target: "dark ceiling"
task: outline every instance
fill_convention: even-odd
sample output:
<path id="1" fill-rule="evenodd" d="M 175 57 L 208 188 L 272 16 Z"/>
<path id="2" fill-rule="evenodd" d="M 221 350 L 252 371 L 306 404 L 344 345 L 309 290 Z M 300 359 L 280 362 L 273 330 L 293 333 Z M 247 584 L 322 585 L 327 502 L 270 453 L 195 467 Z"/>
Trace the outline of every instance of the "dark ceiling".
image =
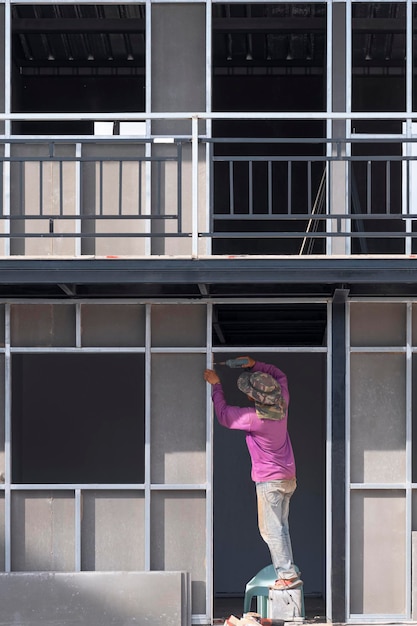
<path id="1" fill-rule="evenodd" d="M 247 303 L 243 305 L 229 304 L 222 304 L 214 306 L 213 323 L 213 345 L 218 346 L 224 345 L 233 346 L 266 346 L 270 345 L 289 346 L 321 346 L 326 344 L 327 313 L 326 304 L 283 304 L 279 303 L 267 304 L 253 304 Z"/>
<path id="2" fill-rule="evenodd" d="M 12 4 L 13 34 L 13 60 L 20 73 L 53 73 L 58 70 L 84 73 L 129 72 L 143 73 L 145 66 L 145 6 L 140 4 L 99 5 L 55 4 L 24 5 Z M 285 67 L 287 72 L 297 68 L 324 70 L 326 51 L 326 7 L 324 3 L 298 4 L 215 4 L 213 6 L 213 71 L 241 71 L 256 68 L 268 69 Z M 355 68 L 385 67 L 405 67 L 405 43 L 406 3 L 367 3 L 353 4 L 353 64 Z"/>

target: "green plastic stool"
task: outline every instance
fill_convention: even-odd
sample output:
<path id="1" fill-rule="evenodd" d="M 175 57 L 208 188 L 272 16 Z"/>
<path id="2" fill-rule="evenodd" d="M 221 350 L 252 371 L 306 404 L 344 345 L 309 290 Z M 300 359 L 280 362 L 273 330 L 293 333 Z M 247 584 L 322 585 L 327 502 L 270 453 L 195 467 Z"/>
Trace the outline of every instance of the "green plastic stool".
<path id="1" fill-rule="evenodd" d="M 244 600 L 244 613 L 250 612 L 253 597 L 257 597 L 257 612 L 264 618 L 268 618 L 268 607 L 269 587 L 275 583 L 276 577 L 275 567 L 271 564 L 258 572 L 246 585 Z M 304 608 L 304 598 L 302 593 L 302 616 L 304 617 L 305 613 Z M 298 566 L 295 566 L 296 571 L 299 572 Z"/>
<path id="2" fill-rule="evenodd" d="M 274 566 L 271 564 L 265 567 L 256 574 L 246 585 L 244 600 L 244 613 L 250 612 L 253 597 L 257 597 L 257 611 L 263 618 L 267 618 L 267 608 L 269 592 L 269 587 L 273 585 L 276 579 L 276 574 Z"/>

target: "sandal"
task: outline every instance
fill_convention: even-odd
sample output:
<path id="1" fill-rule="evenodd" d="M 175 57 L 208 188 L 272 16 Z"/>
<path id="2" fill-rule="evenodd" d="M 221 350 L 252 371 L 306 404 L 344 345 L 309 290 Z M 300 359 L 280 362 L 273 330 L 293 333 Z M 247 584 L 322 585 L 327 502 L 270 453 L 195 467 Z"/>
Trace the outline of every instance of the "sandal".
<path id="1" fill-rule="evenodd" d="M 276 580 L 273 586 L 271 586 L 271 589 L 275 590 L 279 590 L 292 589 L 297 588 L 303 585 L 303 583 L 301 579 L 297 577 L 298 578 L 286 579 L 280 579 Z"/>

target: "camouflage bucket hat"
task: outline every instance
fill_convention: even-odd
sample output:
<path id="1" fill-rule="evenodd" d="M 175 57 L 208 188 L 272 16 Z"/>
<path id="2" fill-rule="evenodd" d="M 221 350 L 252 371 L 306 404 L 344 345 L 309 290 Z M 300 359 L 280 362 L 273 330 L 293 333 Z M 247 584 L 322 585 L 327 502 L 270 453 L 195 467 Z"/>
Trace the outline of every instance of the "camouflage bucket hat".
<path id="1" fill-rule="evenodd" d="M 282 395 L 281 387 L 277 381 L 269 374 L 262 372 L 243 372 L 238 378 L 237 383 L 238 389 L 255 400 L 255 408 L 258 415 L 261 419 L 270 419 L 281 420 L 285 417 L 286 409 L 286 404 Z"/>

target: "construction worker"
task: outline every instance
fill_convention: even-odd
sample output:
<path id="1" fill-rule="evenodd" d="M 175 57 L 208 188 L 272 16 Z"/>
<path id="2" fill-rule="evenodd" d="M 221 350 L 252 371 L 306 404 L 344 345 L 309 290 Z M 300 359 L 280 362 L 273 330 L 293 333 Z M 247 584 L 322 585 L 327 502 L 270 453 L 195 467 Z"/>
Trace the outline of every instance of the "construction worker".
<path id="1" fill-rule="evenodd" d="M 250 454 L 252 466 L 251 476 L 256 485 L 259 530 L 270 551 L 277 578 L 273 588 L 280 590 L 296 588 L 302 585 L 298 571 L 294 564 L 288 521 L 290 499 L 296 488 L 296 471 L 293 451 L 287 427 L 289 396 L 287 377 L 280 369 L 273 365 L 257 361 L 249 357 L 239 357 L 244 364 L 245 371 L 241 373 L 237 380 L 237 387 L 255 404 L 249 408 L 227 405 L 219 375 L 212 369 L 205 369 L 204 380 L 212 386 L 212 397 L 217 418 L 220 424 L 229 429 L 246 431 L 246 442 Z"/>

